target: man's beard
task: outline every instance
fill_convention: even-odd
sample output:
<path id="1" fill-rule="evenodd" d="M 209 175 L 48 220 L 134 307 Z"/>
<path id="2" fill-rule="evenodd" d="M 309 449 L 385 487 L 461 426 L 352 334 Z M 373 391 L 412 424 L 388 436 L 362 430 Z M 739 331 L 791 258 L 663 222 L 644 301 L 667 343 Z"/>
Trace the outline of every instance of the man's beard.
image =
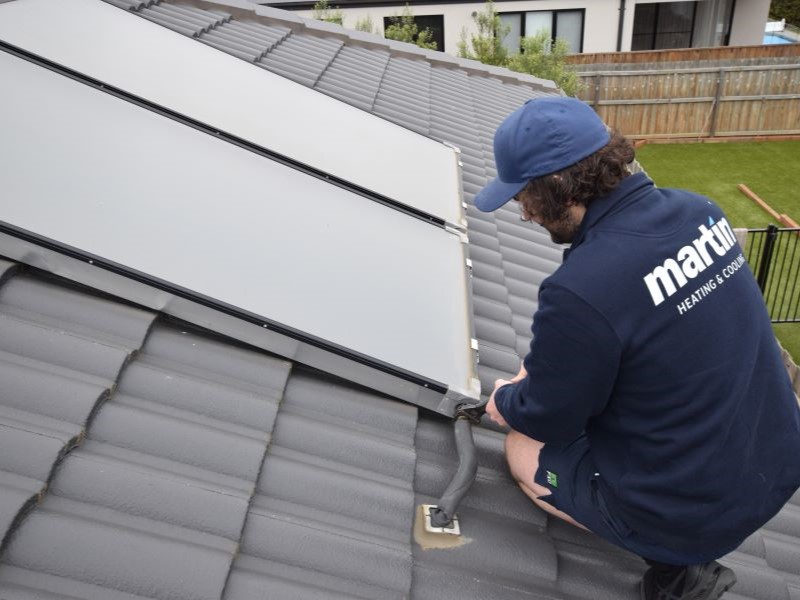
<path id="1" fill-rule="evenodd" d="M 580 226 L 580 221 L 576 220 L 570 213 L 565 211 L 564 215 L 559 220 L 541 224 L 550 234 L 551 240 L 557 244 L 568 244 L 572 242 Z"/>

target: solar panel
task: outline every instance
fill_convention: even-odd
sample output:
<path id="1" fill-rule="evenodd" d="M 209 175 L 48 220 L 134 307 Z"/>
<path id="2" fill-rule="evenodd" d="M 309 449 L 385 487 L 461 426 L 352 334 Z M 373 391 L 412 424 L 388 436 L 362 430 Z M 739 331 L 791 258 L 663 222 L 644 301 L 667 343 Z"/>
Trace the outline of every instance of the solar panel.
<path id="1" fill-rule="evenodd" d="M 466 225 L 462 201 L 458 152 L 443 143 L 430 139 L 222 52 L 98 0 L 20 0 L 0 5 L 0 39 L 30 52 L 190 118 L 371 191 L 394 202 L 464 230 Z"/>
<path id="2" fill-rule="evenodd" d="M 375 202 L 371 198 L 180 122 L 10 53 L 0 52 L 0 77 L 16 83 L 0 94 L 0 164 L 4 166 L 0 179 L 0 254 L 71 278 L 447 414 L 459 397 L 479 395 L 475 369 L 464 236 Z"/>

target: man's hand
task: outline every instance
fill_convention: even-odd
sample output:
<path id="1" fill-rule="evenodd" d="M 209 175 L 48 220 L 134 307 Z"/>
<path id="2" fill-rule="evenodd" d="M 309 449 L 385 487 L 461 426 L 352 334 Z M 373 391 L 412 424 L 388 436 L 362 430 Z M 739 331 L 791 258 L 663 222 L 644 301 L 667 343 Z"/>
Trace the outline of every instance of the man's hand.
<path id="1" fill-rule="evenodd" d="M 489 416 L 491 420 L 502 427 L 508 427 L 507 423 L 496 407 L 495 398 L 496 391 L 502 386 L 514 383 L 513 381 L 499 379 L 495 381 L 494 389 L 486 406 L 486 412 Z"/>

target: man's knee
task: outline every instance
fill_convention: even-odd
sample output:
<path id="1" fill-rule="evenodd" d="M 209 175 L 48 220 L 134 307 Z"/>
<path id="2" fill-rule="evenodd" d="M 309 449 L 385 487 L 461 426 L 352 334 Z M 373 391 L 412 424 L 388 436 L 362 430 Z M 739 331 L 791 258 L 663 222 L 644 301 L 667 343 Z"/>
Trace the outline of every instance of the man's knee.
<path id="1" fill-rule="evenodd" d="M 506 457 L 512 476 L 518 484 L 534 492 L 536 496 L 549 495 L 549 490 L 535 483 L 534 478 L 539 466 L 539 456 L 544 444 L 516 431 L 512 430 L 507 436 L 505 442 L 505 449 Z"/>

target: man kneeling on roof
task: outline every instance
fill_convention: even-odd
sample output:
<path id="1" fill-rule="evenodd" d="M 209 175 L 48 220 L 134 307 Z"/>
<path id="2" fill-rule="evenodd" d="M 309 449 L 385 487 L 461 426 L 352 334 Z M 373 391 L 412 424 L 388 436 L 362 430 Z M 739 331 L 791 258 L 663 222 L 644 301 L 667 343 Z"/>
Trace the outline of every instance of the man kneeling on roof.
<path id="1" fill-rule="evenodd" d="M 494 147 L 499 176 L 476 195 L 475 206 L 488 213 L 516 200 L 523 220 L 543 225 L 556 243 L 570 243 L 562 265 L 541 284 L 531 346 L 520 373 L 510 381 L 498 379 L 486 410 L 494 422 L 512 429 L 505 442 L 510 470 L 524 492 L 542 509 L 643 557 L 650 566 L 639 588 L 642 600 L 717 599 L 737 581 L 733 572 L 717 562 L 775 515 L 800 486 L 800 412 L 760 292 L 722 211 L 707 198 L 685 191 L 656 188 L 644 173 L 628 173 L 635 151 L 625 138 L 609 130 L 589 106 L 572 98 L 533 99 L 506 118 L 495 134 Z"/>

